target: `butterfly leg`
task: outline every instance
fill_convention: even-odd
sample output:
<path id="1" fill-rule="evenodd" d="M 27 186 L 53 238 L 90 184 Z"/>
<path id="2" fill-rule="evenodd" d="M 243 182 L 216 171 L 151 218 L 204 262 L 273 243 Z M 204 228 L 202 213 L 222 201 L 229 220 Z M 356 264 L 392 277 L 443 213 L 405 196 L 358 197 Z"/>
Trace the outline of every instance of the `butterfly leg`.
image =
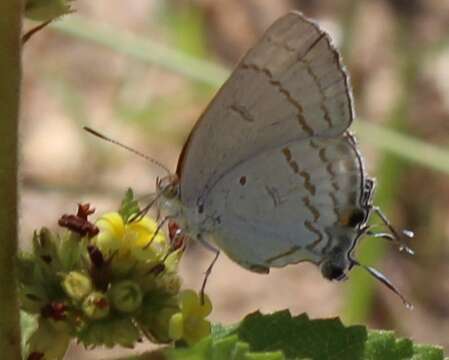
<path id="1" fill-rule="evenodd" d="M 128 219 L 128 223 L 137 222 L 143 219 L 143 218 L 149 211 L 151 209 L 158 199 L 160 195 L 156 195 L 154 199 L 149 202 L 145 207 L 135 214 Z"/>
<path id="2" fill-rule="evenodd" d="M 375 206 L 372 209 L 378 216 L 389 230 L 390 230 L 391 234 L 379 233 L 376 237 L 381 237 L 392 240 L 398 243 L 400 252 L 404 250 L 410 255 L 414 255 L 414 251 L 407 246 L 404 241 L 401 240 L 401 236 L 398 232 L 392 225 L 386 216 L 379 207 Z M 414 235 L 412 231 L 404 229 L 401 233 L 405 236 L 412 239 Z"/>
<path id="3" fill-rule="evenodd" d="M 371 237 L 378 238 L 382 238 L 389 241 L 395 242 L 395 238 L 393 234 L 385 232 L 377 232 L 373 231 L 369 230 L 371 231 L 367 231 L 366 234 Z"/>
<path id="4" fill-rule="evenodd" d="M 171 217 L 170 216 L 166 216 L 166 217 L 162 219 L 162 220 L 158 225 L 154 233 L 148 242 L 143 248 L 143 249 L 147 249 L 151 244 L 156 237 L 163 226 Z"/>
<path id="5" fill-rule="evenodd" d="M 199 242 L 207 249 L 210 251 L 215 253 L 215 255 L 212 261 L 209 265 L 205 273 L 203 281 L 201 286 L 200 293 L 201 304 L 204 304 L 204 296 L 206 284 L 209 277 L 216 262 L 217 261 L 220 254 L 220 250 L 219 250 L 212 245 L 201 237 L 198 237 Z"/>
<path id="6" fill-rule="evenodd" d="M 379 281 L 392 291 L 398 296 L 399 296 L 402 301 L 406 307 L 410 310 L 414 309 L 413 308 L 413 305 L 408 302 L 402 294 L 385 275 L 380 272 L 374 268 L 360 263 L 356 260 L 351 258 L 352 265 L 355 265 L 361 267 L 377 280 Z"/>

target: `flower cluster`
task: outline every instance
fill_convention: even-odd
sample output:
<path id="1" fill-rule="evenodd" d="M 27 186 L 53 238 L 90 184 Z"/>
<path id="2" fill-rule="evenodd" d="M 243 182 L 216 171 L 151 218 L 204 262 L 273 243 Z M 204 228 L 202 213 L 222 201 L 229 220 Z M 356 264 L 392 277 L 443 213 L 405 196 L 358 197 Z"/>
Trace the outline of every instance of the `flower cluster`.
<path id="1" fill-rule="evenodd" d="M 46 354 L 57 349 L 63 354 L 71 337 L 88 347 L 103 345 L 110 347 L 116 345 L 131 347 L 144 336 L 156 343 L 182 341 L 191 345 L 210 333 L 210 323 L 205 319 L 211 311 L 211 304 L 208 298 L 202 303 L 196 293 L 190 290 L 180 291 L 181 282 L 177 270 L 184 248 L 179 239 L 174 239 L 172 230 L 168 241 L 154 220 L 140 213 L 131 191 L 128 192 L 119 212 L 113 212 L 102 215 L 94 224 L 87 221 L 93 210 L 87 205 L 80 205 L 76 215 L 63 215 L 58 223 L 68 230 L 61 234 L 55 234 L 45 228 L 34 234 L 32 252 L 19 255 L 19 290 L 22 310 L 37 317 L 38 327 L 29 340 L 30 354 Z M 55 346 L 55 341 L 63 345 Z"/>

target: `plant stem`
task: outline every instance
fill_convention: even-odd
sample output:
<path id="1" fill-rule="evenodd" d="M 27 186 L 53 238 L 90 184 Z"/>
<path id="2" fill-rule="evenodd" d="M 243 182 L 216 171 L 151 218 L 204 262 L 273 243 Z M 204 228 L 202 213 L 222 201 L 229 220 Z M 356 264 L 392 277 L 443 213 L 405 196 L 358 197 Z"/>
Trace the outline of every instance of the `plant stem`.
<path id="1" fill-rule="evenodd" d="M 0 192 L 0 248 L 0 340 L 1 358 L 10 360 L 21 359 L 20 344 L 19 310 L 16 291 L 15 262 L 17 250 L 18 234 L 17 223 L 18 201 L 18 124 L 21 71 L 21 40 L 22 2 L 18 0 L 0 0 L 0 47 L 1 51 L 0 60 Z"/>

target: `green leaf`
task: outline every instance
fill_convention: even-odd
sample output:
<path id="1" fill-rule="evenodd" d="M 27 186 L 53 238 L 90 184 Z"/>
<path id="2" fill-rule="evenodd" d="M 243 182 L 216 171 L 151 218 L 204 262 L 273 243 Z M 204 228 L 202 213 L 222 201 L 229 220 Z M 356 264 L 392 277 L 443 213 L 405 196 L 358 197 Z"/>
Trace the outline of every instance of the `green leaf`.
<path id="1" fill-rule="evenodd" d="M 268 315 L 263 315 L 258 312 L 251 314 L 244 319 L 237 331 L 240 339 L 250 344 L 251 350 L 256 352 L 282 350 L 288 359 L 296 359 L 311 358 L 315 360 L 326 359 L 343 359 L 348 360 L 363 359 L 364 346 L 367 336 L 366 328 L 359 326 L 353 326 L 347 327 L 343 326 L 339 319 L 310 320 L 305 314 L 294 317 L 287 310 Z"/>
<path id="2" fill-rule="evenodd" d="M 127 223 L 128 221 L 133 215 L 137 214 L 140 210 L 137 200 L 135 200 L 133 192 L 131 188 L 129 188 L 125 194 L 125 196 L 121 203 L 120 210 L 119 208 L 119 213 L 122 217 L 124 222 Z"/>
<path id="3" fill-rule="evenodd" d="M 260 360 L 318 360 L 322 359 L 345 360 L 447 360 L 444 356 L 442 347 L 416 344 L 409 339 L 397 337 L 392 331 L 374 330 L 368 332 L 364 326 L 344 326 L 338 318 L 310 320 L 306 314 L 292 317 L 287 309 L 273 314 L 263 315 L 259 312 L 248 315 L 240 324 L 231 326 L 214 325 L 210 336 L 191 347 L 172 348 L 163 350 L 164 356 L 170 360 Z"/>
<path id="4" fill-rule="evenodd" d="M 415 344 L 413 347 L 414 353 L 411 359 L 414 360 L 434 360 L 449 359 L 444 357 L 443 349 L 440 347 L 433 346 L 429 345 L 425 345 Z"/>
<path id="5" fill-rule="evenodd" d="M 220 339 L 228 336 L 233 334 L 236 330 L 238 328 L 238 324 L 225 326 L 221 324 L 212 324 L 211 332 L 211 336 L 215 339 Z"/>
<path id="6" fill-rule="evenodd" d="M 44 354 L 44 359 L 55 360 L 62 360 L 70 342 L 70 338 L 69 331 L 65 323 L 48 320 L 41 317 L 38 321 L 38 327 L 33 329 L 26 343 L 26 349 L 29 353 L 34 352 Z"/>
<path id="7" fill-rule="evenodd" d="M 370 360 L 380 359 L 391 360 L 410 359 L 413 354 L 413 343 L 408 339 L 397 339 L 392 331 L 372 331 L 369 335 L 365 349 L 365 359 Z"/>
<path id="8" fill-rule="evenodd" d="M 257 359 L 259 355 L 269 351 L 271 356 L 276 356 L 275 351 L 283 353 L 286 359 L 304 360 L 309 359 L 317 360 L 322 359 L 349 360 L 353 359 L 366 360 L 444 360 L 443 348 L 436 346 L 414 344 L 410 339 L 396 337 L 393 331 L 368 331 L 362 326 L 354 326 L 346 327 L 337 319 L 326 319 L 310 320 L 306 314 L 292 317 L 288 310 L 268 315 L 263 315 L 258 312 L 248 315 L 238 327 L 228 328 L 221 326 L 214 326 L 212 336 L 230 338 L 234 332 L 239 338 L 232 340 L 237 344 L 247 346 L 244 359 Z M 258 354 L 252 357 L 248 354 Z M 239 348 L 235 344 L 234 349 Z M 223 344 L 221 348 L 226 348 Z"/>
<path id="9" fill-rule="evenodd" d="M 167 359 L 172 360 L 285 360 L 285 357 L 281 351 L 255 352 L 251 352 L 249 344 L 240 341 L 237 334 L 229 335 L 229 331 L 233 331 L 236 327 L 232 327 L 228 329 L 218 332 L 214 338 L 214 334 L 202 340 L 193 346 L 186 348 L 167 349 L 164 353 Z"/>
<path id="10" fill-rule="evenodd" d="M 377 330 L 375 331 L 370 331 L 368 337 L 365 348 L 365 354 L 364 359 L 369 360 L 439 360 L 443 360 L 444 356 L 442 348 L 437 346 L 423 345 L 415 344 L 409 339 L 395 337 L 394 332 L 390 331 Z"/>

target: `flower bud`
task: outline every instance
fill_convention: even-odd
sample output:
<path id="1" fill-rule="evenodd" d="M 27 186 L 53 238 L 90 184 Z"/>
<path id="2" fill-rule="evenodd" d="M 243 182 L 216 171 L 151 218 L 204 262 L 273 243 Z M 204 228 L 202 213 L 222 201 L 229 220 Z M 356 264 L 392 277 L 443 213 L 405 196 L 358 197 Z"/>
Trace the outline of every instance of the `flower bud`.
<path id="1" fill-rule="evenodd" d="M 176 313 L 170 318 L 169 323 L 169 336 L 171 339 L 178 340 L 182 338 L 184 333 L 184 317 L 182 313 Z"/>
<path id="2" fill-rule="evenodd" d="M 56 271 L 60 271 L 60 267 L 59 260 L 57 252 L 57 247 L 58 237 L 54 234 L 47 228 L 43 227 L 39 232 L 35 232 L 33 236 L 33 251 L 38 263 L 46 273 L 54 274 Z"/>
<path id="3" fill-rule="evenodd" d="M 141 290 L 138 284 L 132 281 L 126 280 L 113 284 L 109 292 L 110 297 L 113 307 L 122 312 L 129 313 L 133 312 L 139 308 L 142 303 L 143 295 Z"/>
<path id="4" fill-rule="evenodd" d="M 155 281 L 156 285 L 156 287 L 171 295 L 176 295 L 179 291 L 182 284 L 181 283 L 181 278 L 175 273 L 163 273 L 157 277 Z"/>
<path id="5" fill-rule="evenodd" d="M 110 305 L 108 300 L 105 294 L 96 291 L 89 294 L 86 298 L 83 303 L 82 308 L 84 312 L 89 318 L 94 319 L 101 319 L 106 317 L 109 313 L 110 309 Z"/>
<path id="6" fill-rule="evenodd" d="M 92 282 L 90 278 L 86 275 L 80 272 L 76 271 L 71 271 L 63 278 L 62 286 L 67 295 L 71 298 L 76 301 L 80 301 L 86 297 L 92 290 Z"/>
<path id="7" fill-rule="evenodd" d="M 169 335 L 172 339 L 177 340 L 183 339 L 187 344 L 192 345 L 196 343 L 203 338 L 209 335 L 211 331 L 211 326 L 209 321 L 205 319 L 210 313 L 212 309 L 212 305 L 207 295 L 204 295 L 204 303 L 201 302 L 201 298 L 193 290 L 184 290 L 179 296 L 180 311 L 174 314 L 169 321 Z"/>

